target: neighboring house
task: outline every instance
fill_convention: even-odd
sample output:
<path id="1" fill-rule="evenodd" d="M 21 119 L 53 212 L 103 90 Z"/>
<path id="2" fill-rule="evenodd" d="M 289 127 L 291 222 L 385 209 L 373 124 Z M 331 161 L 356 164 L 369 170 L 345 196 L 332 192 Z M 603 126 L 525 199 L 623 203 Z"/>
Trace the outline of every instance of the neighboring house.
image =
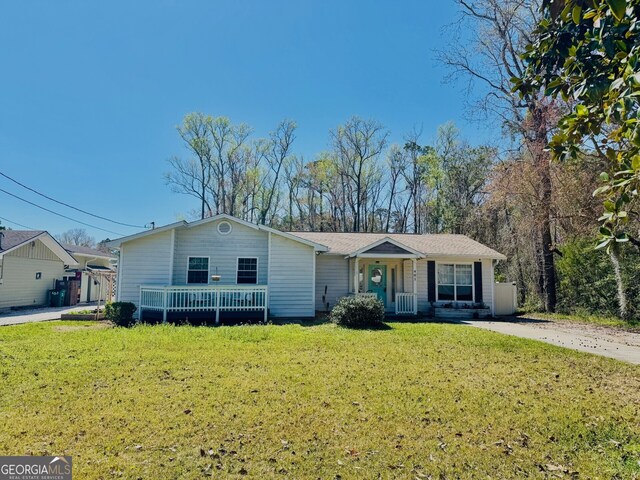
<path id="1" fill-rule="evenodd" d="M 78 262 L 46 231 L 34 231 L 2 230 L 0 234 L 0 309 L 27 306 L 38 306 L 46 303 L 48 290 L 55 288 L 55 281 L 62 279 L 65 273 L 65 268 L 78 266 Z"/>
<path id="2" fill-rule="evenodd" d="M 261 225 L 257 225 L 226 215 L 217 216 L 193 222 L 182 221 L 112 241 L 109 245 L 119 249 L 117 300 L 136 303 L 143 316 L 155 312 L 166 318 L 191 312 L 210 312 L 218 317 L 220 311 L 258 311 L 276 317 L 313 317 L 316 312 L 329 310 L 343 295 L 374 295 L 382 300 L 388 312 L 398 314 L 430 314 L 436 306 L 487 305 L 491 314 L 494 310 L 494 264 L 505 256 L 463 235 L 432 235 L 308 232 L 283 232 Z"/>
<path id="3" fill-rule="evenodd" d="M 93 248 L 63 243 L 60 245 L 77 260 L 78 264 L 75 269 L 68 269 L 64 275 L 68 278 L 74 278 L 80 280 L 80 286 L 78 302 L 82 303 L 96 301 L 100 298 L 102 300 L 110 300 L 113 296 L 113 292 L 115 288 L 115 256 Z"/>

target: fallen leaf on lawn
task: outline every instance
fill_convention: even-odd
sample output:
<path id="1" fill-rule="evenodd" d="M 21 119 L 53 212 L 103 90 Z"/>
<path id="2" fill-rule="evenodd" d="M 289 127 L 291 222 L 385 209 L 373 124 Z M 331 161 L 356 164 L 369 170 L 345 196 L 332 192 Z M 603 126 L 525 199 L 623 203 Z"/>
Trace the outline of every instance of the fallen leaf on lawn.
<path id="1" fill-rule="evenodd" d="M 548 471 L 552 472 L 553 471 L 562 471 L 562 472 L 566 471 L 565 467 L 561 465 L 550 464 L 546 464 L 545 466 L 547 470 Z"/>

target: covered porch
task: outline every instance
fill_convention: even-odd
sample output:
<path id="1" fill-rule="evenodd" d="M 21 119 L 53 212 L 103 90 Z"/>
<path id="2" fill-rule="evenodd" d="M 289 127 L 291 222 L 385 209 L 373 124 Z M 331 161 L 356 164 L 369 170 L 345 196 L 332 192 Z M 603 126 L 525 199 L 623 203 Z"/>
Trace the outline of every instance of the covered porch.
<path id="1" fill-rule="evenodd" d="M 385 312 L 397 315 L 418 315 L 417 260 L 425 255 L 389 238 L 384 238 L 348 256 L 350 266 L 351 290 L 354 295 L 372 296 L 381 300 L 385 307 Z"/>
<path id="2" fill-rule="evenodd" d="M 266 322 L 268 311 L 268 286 L 247 285 L 249 286 L 235 285 L 141 285 L 140 289 L 139 308 L 139 319 L 143 320 L 145 311 L 161 312 L 163 321 L 166 322 L 169 314 L 175 312 L 186 313 L 191 312 L 210 313 L 215 319 L 216 324 L 220 323 L 220 312 L 259 312 Z"/>

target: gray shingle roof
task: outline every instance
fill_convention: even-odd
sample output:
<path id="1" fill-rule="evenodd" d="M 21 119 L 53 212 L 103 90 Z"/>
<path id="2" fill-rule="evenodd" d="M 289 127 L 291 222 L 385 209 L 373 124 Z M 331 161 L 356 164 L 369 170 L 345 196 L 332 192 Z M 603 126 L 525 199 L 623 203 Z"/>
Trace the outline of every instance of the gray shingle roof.
<path id="1" fill-rule="evenodd" d="M 0 238 L 0 253 L 9 250 L 22 244 L 26 243 L 45 232 L 44 231 L 30 230 L 2 230 L 0 233 L 2 234 L 2 238 Z"/>
<path id="2" fill-rule="evenodd" d="M 397 242 L 429 256 L 440 256 L 457 255 L 471 257 L 478 257 L 498 259 L 507 259 L 504 255 L 464 235 L 454 234 L 405 234 L 383 233 L 353 233 L 331 232 L 289 232 L 294 235 L 327 246 L 330 254 L 339 254 L 348 255 L 386 237 L 390 238 Z"/>
<path id="3" fill-rule="evenodd" d="M 101 251 L 93 248 L 64 243 L 60 243 L 66 251 L 72 254 L 77 254 L 85 256 L 91 256 L 109 258 L 116 258 L 116 257 L 106 252 Z"/>

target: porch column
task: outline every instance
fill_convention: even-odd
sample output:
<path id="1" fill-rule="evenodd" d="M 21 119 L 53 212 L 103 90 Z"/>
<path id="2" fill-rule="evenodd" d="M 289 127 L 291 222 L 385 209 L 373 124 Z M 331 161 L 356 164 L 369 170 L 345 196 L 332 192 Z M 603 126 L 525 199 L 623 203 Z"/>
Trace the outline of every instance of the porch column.
<path id="1" fill-rule="evenodd" d="M 167 321 L 167 291 L 166 286 L 163 291 L 163 323 L 166 323 Z"/>
<path id="2" fill-rule="evenodd" d="M 413 308 L 414 314 L 417 313 L 417 262 L 416 258 L 412 258 L 412 282 L 413 304 Z"/>
<path id="3" fill-rule="evenodd" d="M 354 278 L 353 276 L 354 282 L 354 293 L 357 295 L 359 292 L 359 259 L 356 255 L 354 265 Z"/>

